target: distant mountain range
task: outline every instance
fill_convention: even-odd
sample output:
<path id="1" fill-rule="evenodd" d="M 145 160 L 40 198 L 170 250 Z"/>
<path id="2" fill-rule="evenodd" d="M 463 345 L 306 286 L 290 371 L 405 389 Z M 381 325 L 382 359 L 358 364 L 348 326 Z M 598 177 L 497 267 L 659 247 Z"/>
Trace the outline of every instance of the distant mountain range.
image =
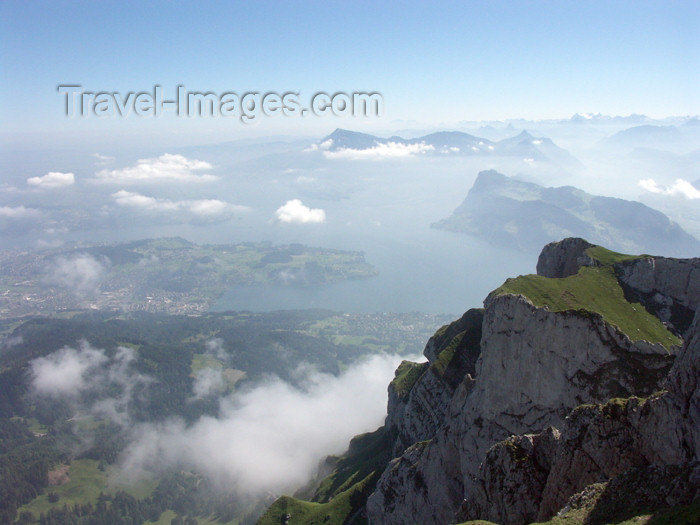
<path id="1" fill-rule="evenodd" d="M 665 126 L 643 125 L 627 129 L 614 134 L 606 140 L 608 145 L 619 146 L 627 146 L 631 144 L 637 147 L 657 147 L 664 144 L 677 142 L 682 139 L 682 134 L 676 126 Z"/>
<path id="2" fill-rule="evenodd" d="M 638 202 L 592 195 L 571 186 L 547 188 L 534 183 L 517 180 L 491 170 L 481 171 L 463 203 L 447 218 L 431 225 L 436 228 L 477 236 L 495 244 L 529 252 L 538 250 L 543 244 L 569 236 L 584 237 L 592 242 L 606 244 L 622 252 L 660 254 L 671 256 L 699 256 L 700 242 L 662 213 Z"/>
<path id="3" fill-rule="evenodd" d="M 643 114 L 632 114 L 628 116 L 616 116 L 604 115 L 600 113 L 575 113 L 569 120 L 576 123 L 609 123 L 632 124 L 642 124 L 651 122 L 655 121 Z"/>
<path id="4" fill-rule="evenodd" d="M 647 148 L 672 151 L 685 154 L 690 151 L 696 150 L 700 139 L 700 127 L 698 119 L 690 119 L 683 124 L 673 125 L 663 125 L 649 124 L 639 125 L 622 130 L 603 140 L 599 145 L 617 152 L 626 149 Z"/>
<path id="5" fill-rule="evenodd" d="M 515 136 L 497 141 L 457 131 L 442 131 L 411 139 L 395 136 L 383 138 L 368 134 L 341 129 L 337 129 L 315 145 L 320 149 L 331 152 L 339 152 L 345 150 L 361 151 L 388 145 L 401 146 L 423 146 L 420 153 L 432 155 L 514 157 L 536 161 L 542 161 L 571 166 L 577 166 L 581 163 L 566 150 L 556 145 L 551 139 L 544 137 L 536 137 L 525 131 Z"/>

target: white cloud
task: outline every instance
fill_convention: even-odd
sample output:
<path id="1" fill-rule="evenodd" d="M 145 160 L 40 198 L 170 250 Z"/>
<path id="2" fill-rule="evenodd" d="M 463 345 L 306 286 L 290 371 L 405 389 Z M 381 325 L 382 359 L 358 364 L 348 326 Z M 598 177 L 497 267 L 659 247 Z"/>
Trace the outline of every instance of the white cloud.
<path id="1" fill-rule="evenodd" d="M 111 196 L 119 206 L 142 208 L 151 211 L 174 211 L 179 209 L 179 207 L 175 202 L 165 199 L 158 199 L 140 194 L 135 192 L 130 192 L 125 190 L 121 190 L 111 195 Z"/>
<path id="2" fill-rule="evenodd" d="M 77 296 L 82 297 L 99 293 L 99 286 L 106 270 L 106 265 L 87 254 L 77 254 L 70 257 L 59 256 L 55 258 L 47 269 L 45 280 L 48 284 L 62 287 L 68 289 Z"/>
<path id="3" fill-rule="evenodd" d="M 333 144 L 333 139 L 327 139 L 327 140 L 319 144 L 314 143 L 309 146 L 302 151 L 306 152 L 311 152 L 321 150 L 328 150 Z"/>
<path id="4" fill-rule="evenodd" d="M 300 486 L 314 474 L 320 460 L 328 455 L 344 452 L 352 435 L 377 429 L 386 415 L 386 387 L 402 357 L 394 355 L 375 355 L 351 366 L 338 376 L 322 373 L 303 363 L 296 372 L 300 386 L 295 387 L 275 377 L 270 377 L 254 386 L 221 399 L 218 416 L 203 416 L 190 424 L 180 419 L 134 425 L 128 411 L 131 402 L 146 391 L 153 378 L 138 373 L 134 367 L 137 354 L 133 349 L 120 346 L 113 355 L 82 340 L 78 348 L 64 347 L 49 355 L 32 360 L 29 365 L 30 384 L 34 395 L 64 400 L 69 403 L 77 420 L 85 416 L 106 417 L 125 428 L 129 442 L 119 460 L 121 477 L 136 479 L 147 470 L 164 471 L 176 467 L 195 469 L 243 496 L 250 495 L 258 496 L 270 491 L 277 493 Z M 214 394 L 226 386 L 220 371 L 205 369 L 194 380 L 194 395 Z M 208 352 L 219 353 L 221 341 L 215 339 L 206 345 Z M 83 437 L 88 443 L 92 438 L 89 433 Z"/>
<path id="5" fill-rule="evenodd" d="M 313 475 L 321 459 L 330 454 L 343 452 L 352 436 L 362 432 L 374 430 L 381 425 L 386 413 L 386 386 L 400 360 L 399 356 L 375 356 L 348 369 L 338 377 L 316 372 L 309 372 L 302 388 L 295 388 L 278 379 L 270 379 L 252 390 L 226 399 L 221 404 L 219 417 L 204 416 L 190 426 L 179 420 L 161 424 L 146 424 L 135 428 L 134 439 L 121 458 L 122 471 L 136 476 L 145 469 L 163 469 L 175 466 L 196 469 L 244 495 L 259 495 L 269 491 L 277 493 L 300 486 Z"/>
<path id="6" fill-rule="evenodd" d="M 39 188 L 55 188 L 69 186 L 75 183 L 75 177 L 73 173 L 54 172 L 50 172 L 43 176 L 31 177 L 27 179 L 27 184 Z"/>
<path id="7" fill-rule="evenodd" d="M 205 342 L 206 353 L 212 355 L 218 359 L 223 361 L 227 359 L 227 354 L 225 349 L 223 345 L 224 341 L 220 338 L 214 338 Z"/>
<path id="8" fill-rule="evenodd" d="M 23 205 L 21 206 L 12 207 L 8 206 L 0 206 L 0 217 L 9 218 L 24 218 L 35 217 L 40 215 L 40 211 L 36 209 L 32 208 L 27 208 Z"/>
<path id="9" fill-rule="evenodd" d="M 664 190 L 660 187 L 657 184 L 653 179 L 643 179 L 638 182 L 639 186 L 646 191 L 654 193 L 662 193 Z"/>
<path id="10" fill-rule="evenodd" d="M 179 182 L 183 183 L 200 182 L 209 182 L 219 180 L 219 177 L 205 173 L 203 174 L 197 173 L 202 171 L 212 169 L 212 165 L 207 162 L 194 159 L 190 159 L 178 154 L 170 154 L 166 153 L 156 158 L 141 159 L 133 166 L 125 168 L 112 170 L 102 170 L 96 173 L 97 180 L 104 182 L 121 184 L 159 182 Z"/>
<path id="11" fill-rule="evenodd" d="M 0 183 L 0 192 L 7 193 L 17 193 L 21 191 L 17 187 L 3 183 Z"/>
<path id="12" fill-rule="evenodd" d="M 99 166 L 105 166 L 110 164 L 114 162 L 115 158 L 115 157 L 103 155 L 98 153 L 95 153 L 91 155 L 96 159 L 95 164 Z"/>
<path id="13" fill-rule="evenodd" d="M 226 381 L 221 369 L 207 367 L 199 370 L 195 375 L 192 390 L 194 398 L 199 399 L 215 394 L 220 394 L 226 389 Z"/>
<path id="14" fill-rule="evenodd" d="M 4 349 L 8 349 L 23 343 L 24 339 L 22 335 L 16 336 L 9 336 L 4 339 L 0 344 L 0 348 Z"/>
<path id="15" fill-rule="evenodd" d="M 211 199 L 202 200 L 184 201 L 183 202 L 190 212 L 191 212 L 197 215 L 215 215 L 220 214 L 226 211 L 229 205 L 221 200 Z"/>
<path id="16" fill-rule="evenodd" d="M 73 409 L 77 415 L 89 414 L 100 417 L 105 417 L 116 423 L 127 426 L 130 420 L 128 407 L 136 388 L 152 383 L 153 379 L 134 371 L 132 365 L 136 359 L 136 352 L 132 348 L 118 347 L 113 357 L 109 358 L 104 350 L 92 347 L 87 341 L 83 340 L 77 349 L 66 346 L 46 356 L 35 359 L 30 362 L 30 375 L 32 392 L 36 395 L 62 399 L 71 403 Z"/>
<path id="17" fill-rule="evenodd" d="M 215 199 L 184 200 L 176 201 L 148 196 L 135 192 L 121 190 L 110 195 L 119 206 L 138 208 L 154 212 L 177 212 L 184 211 L 200 217 L 209 217 L 221 215 L 227 212 L 245 212 L 251 209 L 245 206 L 234 205 Z"/>
<path id="18" fill-rule="evenodd" d="M 103 351 L 92 348 L 86 342 L 82 342 L 79 349 L 65 347 L 45 357 L 37 358 L 30 362 L 31 385 L 37 394 L 52 397 L 77 397 L 88 386 L 88 371 L 93 371 L 108 361 Z"/>
<path id="19" fill-rule="evenodd" d="M 320 223 L 324 222 L 326 218 L 324 209 L 312 209 L 304 205 L 300 199 L 294 199 L 286 202 L 284 205 L 277 209 L 275 213 L 277 221 L 283 223 Z"/>
<path id="20" fill-rule="evenodd" d="M 670 186 L 659 186 L 653 179 L 649 178 L 638 181 L 639 186 L 646 191 L 653 193 L 677 196 L 681 196 L 689 200 L 700 199 L 700 191 L 689 182 L 682 179 L 678 179 Z"/>
<path id="21" fill-rule="evenodd" d="M 407 144 L 392 142 L 386 143 L 378 143 L 375 147 L 364 149 L 341 148 L 335 151 L 324 151 L 324 156 L 329 159 L 362 160 L 376 160 L 413 157 L 418 154 L 423 154 L 435 150 L 434 146 L 423 143 Z"/>

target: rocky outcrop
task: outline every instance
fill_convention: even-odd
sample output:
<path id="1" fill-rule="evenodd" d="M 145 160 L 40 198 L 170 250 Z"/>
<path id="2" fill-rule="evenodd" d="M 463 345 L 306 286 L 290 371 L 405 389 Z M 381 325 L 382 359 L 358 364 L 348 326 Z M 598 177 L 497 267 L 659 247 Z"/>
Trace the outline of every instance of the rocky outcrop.
<path id="1" fill-rule="evenodd" d="M 559 242 L 555 242 L 547 244 L 540 253 L 536 267 L 537 274 L 541 276 L 552 278 L 562 278 L 576 274 L 582 266 L 590 266 L 595 264 L 594 260 L 586 254 L 586 250 L 594 245 L 581 238 L 568 238 Z"/>
<path id="2" fill-rule="evenodd" d="M 483 309 L 473 309 L 468 311 L 458 320 L 440 329 L 427 343 L 423 354 L 428 358 L 428 363 L 422 364 L 404 362 L 398 369 L 395 379 L 389 386 L 388 414 L 384 424 L 387 430 L 397 436 L 393 449 L 394 455 L 398 456 L 408 447 L 414 443 L 431 439 L 444 422 L 448 406 L 456 388 L 465 376 L 474 374 L 476 362 L 480 353 L 481 330 L 483 317 Z"/>
<path id="3" fill-rule="evenodd" d="M 635 343 L 596 315 L 572 311 L 554 312 L 534 306 L 523 296 L 503 295 L 487 299 L 482 330 L 481 351 L 474 377 L 468 376 L 460 397 L 453 395 L 443 428 L 423 450 L 419 460 L 411 462 L 412 470 L 404 473 L 400 468 L 385 471 L 368 503 L 368 512 L 373 523 L 405 523 L 411 515 L 421 523 L 448 523 L 472 490 L 472 480 L 477 477 L 481 462 L 492 445 L 513 435 L 536 432 L 548 425 L 560 427 L 568 412 L 582 403 L 601 402 L 616 396 L 629 396 L 640 391 L 648 395 L 657 389 L 671 366 L 671 358 L 664 347 L 643 342 Z M 424 506 L 419 498 L 408 497 L 405 505 L 388 509 L 384 504 L 388 496 L 405 492 L 414 495 L 418 492 L 430 495 L 431 506 Z"/>
<path id="4" fill-rule="evenodd" d="M 630 302 L 640 302 L 648 310 L 664 322 L 675 333 L 681 335 L 687 331 L 693 318 L 694 313 L 700 305 L 700 258 L 686 259 L 678 259 L 654 256 L 642 256 L 638 257 L 627 257 L 614 264 L 615 273 Z M 561 241 L 546 245 L 539 256 L 537 264 L 537 274 L 548 278 L 561 278 L 576 274 L 582 266 L 596 266 L 601 263 L 587 253 L 588 249 L 595 246 L 580 238 L 568 238 Z"/>
<path id="5" fill-rule="evenodd" d="M 700 312 L 691 330 L 692 336 L 676 361 L 664 385 L 667 389 L 645 399 L 634 397 L 612 399 L 605 404 L 578 406 L 566 419 L 560 432 L 552 428 L 535 435 L 513 436 L 491 448 L 483 461 L 473 490 L 463 505 L 460 514 L 461 519 L 484 518 L 498 523 L 523 524 L 545 520 L 572 507 L 597 485 L 601 487 L 602 495 L 591 512 L 591 522 L 609 523 L 617 512 L 610 504 L 620 499 L 626 502 L 628 511 L 633 508 L 660 508 L 689 503 L 700 497 L 700 392 L 698 381 L 700 374 Z"/>
<path id="6" fill-rule="evenodd" d="M 482 310 L 470 310 L 460 319 L 438 330 L 425 347 L 426 363 L 401 363 L 389 388 L 389 408 L 383 432 L 391 446 L 385 445 L 376 475 L 381 473 L 363 509 L 370 524 L 443 524 L 482 518 L 504 525 L 523 525 L 575 510 L 585 512 L 587 524 L 618 522 L 635 516 L 634 511 L 689 504 L 700 499 L 700 287 L 697 283 L 700 259 L 680 260 L 616 254 L 576 238 L 548 245 L 539 258 L 537 275 L 511 281 L 488 296 Z M 667 331 L 659 318 L 685 339 L 682 347 L 674 346 L 680 339 Z M 669 309 L 653 307 L 653 300 Z M 618 292 L 603 296 L 612 287 Z M 644 308 L 660 317 L 649 316 Z"/>
<path id="7" fill-rule="evenodd" d="M 385 423 L 386 428 L 397 437 L 392 448 L 394 457 L 400 455 L 402 451 L 414 443 L 427 440 L 433 437 L 444 421 L 445 417 L 445 410 L 449 403 L 452 393 L 450 389 L 445 387 L 440 378 L 430 367 L 423 367 L 425 371 L 411 390 L 409 395 L 403 398 L 397 394 L 395 388 L 389 388 L 388 414 Z"/>
<path id="8" fill-rule="evenodd" d="M 676 425 L 683 402 L 674 394 L 654 395 L 681 373 L 678 365 L 665 383 L 674 358 L 663 345 L 632 340 L 597 314 L 583 310 L 551 311 L 546 307 L 535 307 L 525 296 L 491 295 L 485 302 L 480 353 L 472 374 L 465 375 L 460 385 L 453 390 L 447 407 L 439 408 L 445 419 L 430 440 L 409 448 L 384 471 L 366 505 L 371 524 L 448 523 L 458 518 L 487 519 L 506 524 L 526 524 L 562 509 L 570 498 L 593 483 L 604 483 L 634 468 L 687 461 L 697 444 L 696 431 Z M 598 261 L 586 252 L 592 246 L 579 238 L 546 247 L 537 270 L 552 277 L 567 277 L 582 267 L 614 263 Z M 688 287 L 675 289 L 676 278 L 657 276 L 655 289 L 691 306 L 696 296 L 691 279 Z M 680 391 L 698 378 L 685 372 Z M 434 361 L 438 354 L 431 349 L 425 351 Z M 656 258 L 638 258 L 642 263 Z M 684 354 L 676 364 L 688 359 Z M 630 288 L 638 285 L 632 278 Z"/>
<path id="9" fill-rule="evenodd" d="M 481 466 L 479 477 L 474 485 L 468 500 L 465 500 L 459 513 L 465 519 L 473 515 L 493 522 L 530 523 L 538 514 L 542 493 L 545 487 L 560 434 L 556 428 L 550 426 L 546 431 L 535 435 L 513 436 L 493 446 L 488 452 Z"/>
<path id="10" fill-rule="evenodd" d="M 698 382 L 700 377 L 700 313 L 697 313 L 691 330 L 692 334 L 673 367 L 665 384 L 666 390 L 648 399 L 614 399 L 601 406 L 582 407 L 574 411 L 567 421 L 554 465 L 544 492 L 540 517 L 547 517 L 555 513 L 566 499 L 592 482 L 612 479 L 634 467 L 682 465 L 700 459 L 700 390 Z M 700 482 L 696 488 L 700 497 Z"/>
<path id="11" fill-rule="evenodd" d="M 630 300 L 640 302 L 651 312 L 668 325 L 670 329 L 681 335 L 687 331 L 693 318 L 694 313 L 700 305 L 700 258 L 688 259 L 675 259 L 660 257 L 646 257 L 615 265 L 616 275 Z"/>

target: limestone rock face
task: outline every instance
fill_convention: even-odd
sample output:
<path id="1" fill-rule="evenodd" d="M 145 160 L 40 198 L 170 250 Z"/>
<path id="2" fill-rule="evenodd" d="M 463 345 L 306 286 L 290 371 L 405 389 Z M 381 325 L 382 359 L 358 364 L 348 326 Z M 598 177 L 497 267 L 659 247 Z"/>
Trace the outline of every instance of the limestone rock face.
<path id="1" fill-rule="evenodd" d="M 408 394 L 400 394 L 393 382 L 389 388 L 389 397 L 387 415 L 385 426 L 389 431 L 397 436 L 393 451 L 395 456 L 399 455 L 408 447 L 414 443 L 431 439 L 443 424 L 451 400 L 455 390 L 466 375 L 474 374 L 476 362 L 480 352 L 481 329 L 483 317 L 483 310 L 473 309 L 465 313 L 463 317 L 442 329 L 428 341 L 424 353 L 429 361 L 425 366 L 415 364 L 416 370 L 420 375 Z"/>
<path id="2" fill-rule="evenodd" d="M 631 287 L 639 292 L 649 294 L 658 292 L 668 296 L 678 303 L 693 310 L 697 310 L 700 300 L 700 258 L 688 259 L 675 259 L 660 257 L 645 257 L 620 264 L 621 270 L 618 274 L 618 278 Z"/>
<path id="3" fill-rule="evenodd" d="M 505 525 L 520 525 L 546 519 L 577 502 L 618 497 L 626 490 L 632 491 L 630 498 L 643 498 L 643 483 L 630 473 L 645 473 L 665 479 L 682 469 L 685 482 L 675 485 L 682 497 L 667 501 L 690 501 L 700 485 L 699 469 L 690 465 L 700 458 L 700 313 L 700 259 L 678 260 L 644 256 L 636 259 L 622 258 L 612 266 L 628 300 L 640 302 L 686 340 L 676 360 L 663 345 L 640 341 L 634 342 L 596 313 L 580 310 L 555 311 L 533 305 L 525 296 L 498 293 L 487 297 L 482 315 L 471 314 L 438 332 L 425 347 L 429 363 L 409 394 L 390 403 L 387 422 L 399 435 L 393 450 L 397 457 L 382 474 L 365 507 L 370 524 L 439 524 L 483 518 Z M 592 245 L 580 239 L 569 239 L 546 246 L 538 263 L 538 274 L 556 279 L 574 274 L 583 266 L 600 265 L 586 253 Z M 480 333 L 478 345 L 472 339 Z"/>
<path id="4" fill-rule="evenodd" d="M 611 479 L 633 467 L 653 465 L 678 465 L 699 460 L 700 454 L 700 311 L 696 316 L 690 331 L 691 336 L 675 363 L 665 384 L 667 391 L 643 401 L 634 398 L 626 400 L 614 400 L 601 407 L 582 407 L 574 411 L 568 420 L 543 498 L 540 517 L 546 517 L 556 513 L 565 499 L 595 480 Z"/>
<path id="5" fill-rule="evenodd" d="M 481 467 L 475 489 L 463 507 L 460 518 L 467 519 L 478 517 L 513 525 L 547 520 L 567 506 L 567 502 L 586 491 L 591 485 L 611 482 L 602 495 L 612 500 L 624 490 L 624 500 L 642 499 L 647 504 L 661 498 L 659 489 L 671 486 L 659 505 L 687 504 L 700 495 L 700 356 L 700 312 L 690 330 L 691 336 L 674 364 L 664 385 L 668 389 L 645 400 L 634 397 L 613 399 L 602 405 L 584 405 L 576 408 L 564 421 L 561 434 L 553 441 L 551 428 L 539 435 L 514 436 L 490 449 Z M 671 479 L 657 490 L 651 482 L 641 483 L 640 479 L 665 476 Z M 513 483 L 518 485 L 520 502 L 509 502 L 506 506 L 494 502 L 507 501 L 514 488 Z M 680 479 L 680 472 L 685 472 L 689 477 Z M 536 445 L 543 442 L 548 443 L 543 448 Z"/>
<path id="6" fill-rule="evenodd" d="M 536 435 L 512 436 L 506 440 L 495 445 L 489 450 L 480 468 L 480 475 L 468 499 L 463 504 L 459 514 L 466 520 L 473 516 L 499 523 L 508 523 L 516 525 L 524 525 L 533 521 L 537 517 L 540 506 L 540 502 L 560 435 L 558 430 L 550 426 L 546 431 Z"/>
<path id="7" fill-rule="evenodd" d="M 632 300 L 639 301 L 677 333 L 682 334 L 686 332 L 692 321 L 694 313 L 700 305 L 700 258 L 690 259 L 672 259 L 661 257 L 646 257 L 616 265 L 616 276 Z"/>
<path id="8" fill-rule="evenodd" d="M 595 261 L 584 252 L 594 245 L 580 238 L 568 238 L 561 241 L 547 244 L 543 249 L 539 256 L 536 268 L 537 274 L 545 277 L 556 278 L 561 278 L 575 275 L 582 266 L 587 266 L 594 265 Z"/>
<path id="9" fill-rule="evenodd" d="M 672 416 L 673 412 L 677 412 L 680 421 L 684 428 L 682 445 L 695 458 L 700 459 L 700 308 L 696 313 L 693 324 L 689 330 L 687 346 L 676 360 L 665 384 L 668 392 L 665 410 Z M 663 411 L 659 408 L 659 412 Z"/>
<path id="10" fill-rule="evenodd" d="M 430 368 L 426 366 L 426 371 L 417 381 L 407 398 L 403 399 L 398 396 L 392 388 L 389 392 L 388 414 L 385 423 L 386 428 L 397 436 L 393 449 L 394 456 L 400 455 L 402 451 L 414 443 L 427 440 L 433 437 L 444 421 L 446 409 L 451 398 L 452 390 L 444 384 L 439 376 Z"/>
<path id="11" fill-rule="evenodd" d="M 461 358 L 460 369 L 463 368 L 465 373 L 473 374 L 476 360 L 479 354 L 479 345 L 481 337 L 481 327 L 483 319 L 483 309 L 470 309 L 458 320 L 444 327 L 433 336 L 429 340 L 424 350 L 424 354 L 430 363 L 435 363 L 438 359 L 438 354 L 447 348 L 452 341 L 461 334 L 465 334 L 467 337 L 464 341 L 460 341 L 459 349 L 460 349 L 459 357 Z"/>
<path id="12" fill-rule="evenodd" d="M 641 390 L 648 395 L 657 389 L 671 366 L 671 359 L 663 346 L 642 342 L 634 343 L 596 315 L 585 315 L 575 312 L 554 312 L 534 306 L 523 296 L 503 295 L 487 299 L 482 329 L 481 352 L 475 368 L 475 377 L 468 376 L 452 397 L 442 428 L 416 458 L 412 450 L 411 470 L 386 469 L 367 505 L 371 523 L 405 523 L 406 516 L 414 516 L 417 522 L 438 524 L 451 521 L 472 489 L 472 480 L 477 478 L 481 462 L 492 445 L 514 435 L 536 432 L 549 425 L 560 426 L 568 413 L 582 403 L 603 401 L 615 396 L 629 396 Z M 397 493 L 412 495 L 399 507 L 386 508 L 382 503 Z M 419 491 L 428 498 L 416 496 Z"/>

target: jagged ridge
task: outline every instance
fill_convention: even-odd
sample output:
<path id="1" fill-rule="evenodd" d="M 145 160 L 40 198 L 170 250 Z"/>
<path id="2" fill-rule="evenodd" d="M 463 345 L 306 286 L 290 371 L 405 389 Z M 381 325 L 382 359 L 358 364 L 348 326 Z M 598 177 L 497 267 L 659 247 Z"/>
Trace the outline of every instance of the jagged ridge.
<path id="1" fill-rule="evenodd" d="M 700 297 L 700 259 L 681 260 L 616 254 L 577 238 L 545 246 L 538 262 L 538 276 L 517 278 L 490 294 L 483 309 L 469 311 L 461 319 L 439 330 L 426 345 L 427 364 L 402 363 L 390 387 L 386 424 L 378 431 L 384 442 L 371 494 L 344 516 L 325 514 L 326 523 L 452 523 L 469 519 L 490 519 L 498 523 L 519 525 L 549 518 L 561 509 L 568 509 L 567 523 L 580 523 L 589 515 L 598 520 L 673 507 L 681 514 L 694 511 L 693 502 L 700 494 L 700 470 L 692 465 L 700 452 L 700 396 L 698 388 L 700 353 L 700 322 L 696 313 Z M 683 475 L 654 498 L 646 496 L 640 479 L 674 479 L 675 474 Z M 357 468 L 357 484 L 349 489 L 357 502 L 369 493 Z M 288 523 L 311 523 L 302 512 L 289 512 Z M 288 519 L 276 509 L 267 512 L 265 519 Z M 611 504 L 624 491 L 630 505 Z M 687 341 L 674 365 L 681 337 Z M 593 455 L 578 453 L 585 442 Z M 601 438 L 618 432 L 619 440 Z"/>

